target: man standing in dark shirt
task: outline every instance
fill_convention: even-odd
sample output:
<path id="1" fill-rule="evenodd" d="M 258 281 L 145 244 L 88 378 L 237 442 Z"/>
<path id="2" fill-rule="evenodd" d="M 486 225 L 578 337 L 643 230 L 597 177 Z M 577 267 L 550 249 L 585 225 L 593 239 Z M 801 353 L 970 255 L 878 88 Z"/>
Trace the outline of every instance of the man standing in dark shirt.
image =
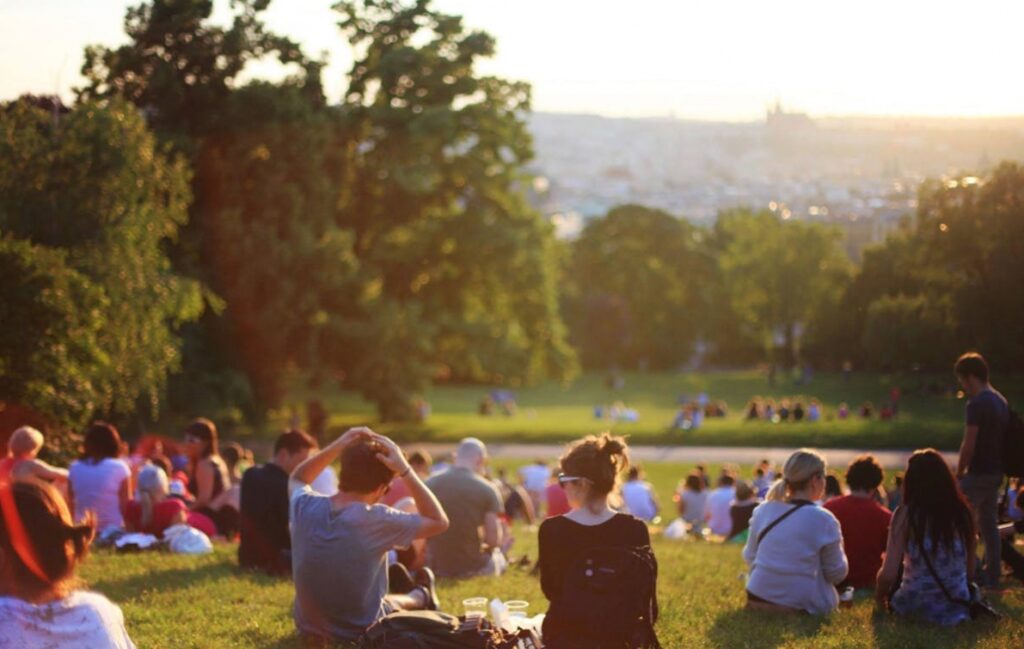
<path id="1" fill-rule="evenodd" d="M 291 548 L 289 525 L 288 479 L 292 471 L 307 458 L 316 447 L 315 441 L 307 433 L 297 430 L 289 430 L 279 436 L 275 443 L 273 458 L 269 463 L 246 470 L 241 482 L 239 564 L 245 568 L 254 568 L 273 574 L 287 575 L 292 572 L 287 550 Z"/>
<path id="2" fill-rule="evenodd" d="M 964 493 L 973 509 L 979 534 L 985 547 L 984 570 L 979 576 L 979 583 L 990 588 L 998 588 L 1001 572 L 1000 556 L 1001 552 L 998 524 L 998 500 L 1004 472 L 1002 453 L 1004 440 L 1009 421 L 1009 409 L 1006 399 L 989 383 L 989 370 L 985 359 L 978 353 L 966 353 L 957 360 L 954 371 L 969 398 L 966 409 L 964 438 L 960 450 L 957 473 Z"/>

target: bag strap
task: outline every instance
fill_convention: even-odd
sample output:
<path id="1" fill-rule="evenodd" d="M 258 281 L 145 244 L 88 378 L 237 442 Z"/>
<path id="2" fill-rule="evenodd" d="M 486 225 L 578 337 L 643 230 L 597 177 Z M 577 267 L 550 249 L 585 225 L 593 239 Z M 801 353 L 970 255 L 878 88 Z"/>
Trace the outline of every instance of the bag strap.
<path id="1" fill-rule="evenodd" d="M 759 546 L 763 539 L 763 538 L 778 525 L 791 515 L 801 508 L 805 506 L 813 504 L 811 501 L 801 500 L 795 504 L 792 508 L 770 523 L 765 529 L 761 531 L 757 537 L 757 542 Z"/>
<path id="2" fill-rule="evenodd" d="M 915 533 L 919 547 L 927 568 L 933 579 L 936 582 L 943 594 L 949 602 L 970 608 L 972 602 L 965 600 L 957 599 L 952 596 L 941 579 L 938 575 L 924 547 L 923 538 L 915 528 Z"/>

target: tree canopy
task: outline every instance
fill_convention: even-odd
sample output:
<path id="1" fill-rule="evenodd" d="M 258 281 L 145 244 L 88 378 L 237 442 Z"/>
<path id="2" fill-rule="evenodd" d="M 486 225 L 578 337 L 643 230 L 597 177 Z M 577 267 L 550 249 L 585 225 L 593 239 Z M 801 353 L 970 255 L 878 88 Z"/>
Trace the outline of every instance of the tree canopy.
<path id="1" fill-rule="evenodd" d="M 187 218 L 189 173 L 183 161 L 166 153 L 154 140 L 136 109 L 116 100 L 105 106 L 86 102 L 56 119 L 51 112 L 26 100 L 14 102 L 0 109 L 0 227 L 9 274 L 3 274 L 11 300 L 4 300 L 3 325 L 6 332 L 22 331 L 17 339 L 26 355 L 16 362 L 17 348 L 12 348 L 4 365 L 21 369 L 7 380 L 18 385 L 9 389 L 59 421 L 72 422 L 94 413 L 132 413 L 140 403 L 155 412 L 169 374 L 180 365 L 178 327 L 197 318 L 203 308 L 199 285 L 174 273 L 164 249 Z M 39 328 L 26 332 L 17 325 L 25 317 Z M 43 384 L 63 394 L 46 396 Z"/>

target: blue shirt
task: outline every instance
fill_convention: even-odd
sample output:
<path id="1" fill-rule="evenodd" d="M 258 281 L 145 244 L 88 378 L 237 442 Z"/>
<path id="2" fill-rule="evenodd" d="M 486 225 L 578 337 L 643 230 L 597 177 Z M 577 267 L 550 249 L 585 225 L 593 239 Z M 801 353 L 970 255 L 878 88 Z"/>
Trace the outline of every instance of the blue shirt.
<path id="1" fill-rule="evenodd" d="M 406 547 L 413 541 L 421 523 L 420 515 L 402 512 L 380 504 L 369 505 L 354 503 L 333 511 L 330 497 L 316 495 L 308 485 L 293 492 L 291 503 L 292 568 L 296 595 L 293 613 L 298 631 L 323 637 L 345 640 L 356 640 L 367 627 L 390 612 L 384 601 L 388 588 L 386 555 L 390 549 Z"/>
<path id="2" fill-rule="evenodd" d="M 1004 468 L 1002 457 L 1004 441 L 1009 419 L 1009 408 L 1006 400 L 999 392 L 987 389 L 980 392 L 969 400 L 966 406 L 966 414 L 965 419 L 968 426 L 977 426 L 978 430 L 974 452 L 968 468 L 968 473 L 982 475 L 1002 475 Z"/>

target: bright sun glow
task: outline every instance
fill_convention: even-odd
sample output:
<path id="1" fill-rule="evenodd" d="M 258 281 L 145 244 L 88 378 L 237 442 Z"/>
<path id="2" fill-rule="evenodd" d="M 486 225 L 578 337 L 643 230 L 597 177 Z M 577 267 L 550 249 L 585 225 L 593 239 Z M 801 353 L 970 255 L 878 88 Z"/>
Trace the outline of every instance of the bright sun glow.
<path id="1" fill-rule="evenodd" d="M 1019 83 L 1019 62 L 1024 59 L 1024 41 L 1017 32 L 1024 21 L 1024 3 L 1014 0 L 946 1 L 892 0 L 718 0 L 712 3 L 689 0 L 515 0 L 436 0 L 437 7 L 464 15 L 468 24 L 491 32 L 498 39 L 498 54 L 483 70 L 532 82 L 535 109 L 635 116 L 670 115 L 703 119 L 746 120 L 760 118 L 766 104 L 780 97 L 785 105 L 817 115 L 882 114 L 975 116 L 1024 114 L 1024 84 Z M 123 43 L 122 24 L 125 0 L 5 0 L 0 7 L 0 98 L 9 99 L 23 92 L 61 92 L 66 98 L 80 81 L 81 49 L 86 43 Z M 324 77 L 332 100 L 340 96 L 349 59 L 328 0 L 274 0 L 266 18 L 272 28 L 298 39 L 311 54 L 326 50 L 332 59 Z M 254 75 L 276 75 L 280 72 L 265 66 L 251 70 Z M 217 0 L 218 14 L 225 15 L 226 0 Z"/>

